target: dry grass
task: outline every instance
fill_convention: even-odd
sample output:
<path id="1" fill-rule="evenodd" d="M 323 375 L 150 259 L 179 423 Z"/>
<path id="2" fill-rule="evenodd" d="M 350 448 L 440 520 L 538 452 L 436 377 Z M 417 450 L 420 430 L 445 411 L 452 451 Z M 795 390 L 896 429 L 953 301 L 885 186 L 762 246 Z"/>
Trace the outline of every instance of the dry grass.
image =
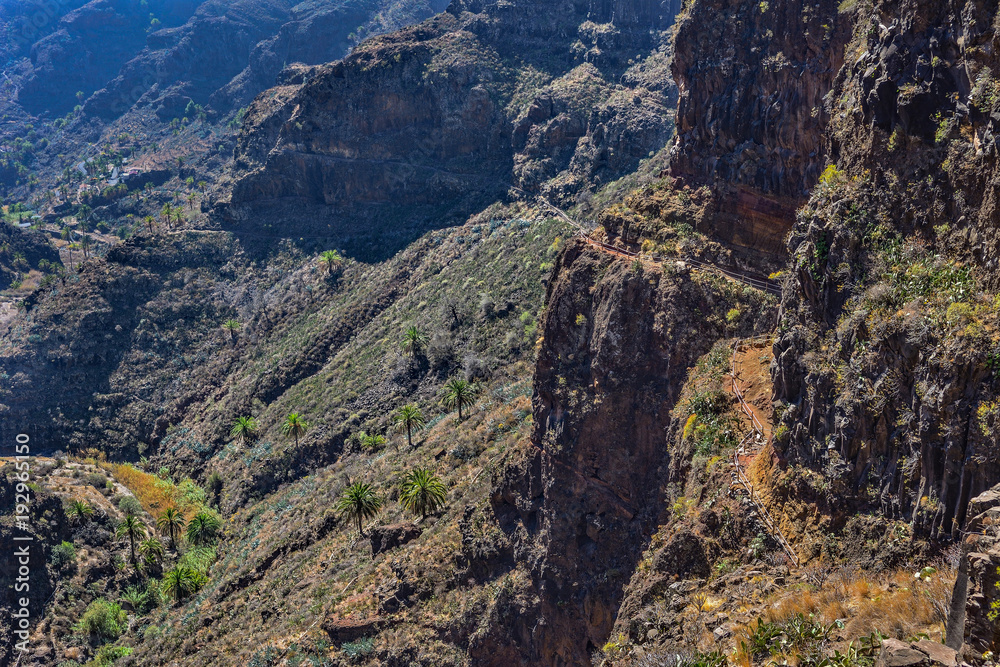
<path id="1" fill-rule="evenodd" d="M 146 511 L 153 517 L 159 517 L 166 508 L 179 508 L 175 498 L 175 488 L 173 484 L 160 479 L 152 474 L 144 472 L 129 464 L 101 463 L 102 467 L 112 474 L 117 481 L 129 489 Z M 187 516 L 190 512 L 182 512 Z"/>
<path id="2" fill-rule="evenodd" d="M 943 631 L 955 576 L 953 570 L 941 570 L 924 580 L 915 578 L 913 571 L 900 570 L 875 580 L 861 572 L 844 571 L 834 574 L 816 590 L 783 591 L 765 612 L 765 620 L 780 622 L 800 613 L 806 615 L 813 614 L 826 625 L 840 619 L 846 625 L 840 633 L 843 639 L 851 639 L 878 631 L 887 636 L 906 639 L 920 632 L 932 635 Z"/>

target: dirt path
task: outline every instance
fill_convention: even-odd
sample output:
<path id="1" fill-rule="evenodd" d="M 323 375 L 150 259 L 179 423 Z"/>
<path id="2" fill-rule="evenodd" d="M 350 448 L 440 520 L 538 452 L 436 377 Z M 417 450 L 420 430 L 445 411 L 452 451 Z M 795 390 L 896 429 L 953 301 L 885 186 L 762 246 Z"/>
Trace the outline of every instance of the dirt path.
<path id="1" fill-rule="evenodd" d="M 755 340 L 748 345 L 737 349 L 734 356 L 735 379 L 745 400 L 747 408 L 755 415 L 763 433 L 764 442 L 770 441 L 773 432 L 771 399 L 772 387 L 769 367 L 773 357 L 771 340 Z M 727 387 L 732 394 L 732 382 L 727 382 Z M 751 421 L 749 417 L 744 417 L 749 427 Z"/>
<path id="2" fill-rule="evenodd" d="M 614 246 L 595 240 L 581 230 L 579 237 L 592 246 L 606 253 L 625 259 L 637 259 L 644 262 L 661 265 L 666 261 L 672 261 L 682 264 L 690 265 L 691 268 L 717 274 L 730 281 L 738 282 L 776 296 L 781 296 L 781 287 L 776 283 L 756 277 L 738 273 L 715 265 L 688 258 L 673 258 L 663 261 L 643 256 L 638 253 Z M 561 216 L 572 222 L 573 221 L 563 214 Z"/>

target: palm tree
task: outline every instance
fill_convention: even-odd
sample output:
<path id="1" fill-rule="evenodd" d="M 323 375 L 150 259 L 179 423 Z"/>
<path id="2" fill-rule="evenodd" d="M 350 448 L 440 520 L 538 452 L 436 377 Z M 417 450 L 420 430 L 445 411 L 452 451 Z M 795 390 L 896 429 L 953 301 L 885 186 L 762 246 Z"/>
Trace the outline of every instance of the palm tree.
<path id="1" fill-rule="evenodd" d="M 426 424 L 426 420 L 419 408 L 414 404 L 409 404 L 400 407 L 391 417 L 397 431 L 401 431 L 405 430 L 407 436 L 408 446 L 412 449 L 412 431 L 422 429 Z"/>
<path id="2" fill-rule="evenodd" d="M 88 520 L 90 516 L 92 516 L 94 512 L 93 508 L 84 501 L 76 500 L 71 503 L 67 512 L 71 519 L 82 523 Z"/>
<path id="3" fill-rule="evenodd" d="M 231 429 L 230 434 L 239 444 L 244 445 L 255 437 L 259 429 L 259 423 L 253 416 L 241 416 L 235 420 Z"/>
<path id="4" fill-rule="evenodd" d="M 426 517 L 428 513 L 434 512 L 444 504 L 446 493 L 446 488 L 439 478 L 428 469 L 418 469 L 409 473 L 402 482 L 400 499 L 405 508 L 415 513 L 419 513 L 422 519 Z"/>
<path id="5" fill-rule="evenodd" d="M 136 554 L 135 545 L 136 541 L 145 538 L 146 534 L 145 526 L 140 519 L 133 515 L 127 515 L 119 524 L 116 531 L 116 535 L 119 539 L 125 537 L 129 538 L 131 562 L 136 564 Z"/>
<path id="6" fill-rule="evenodd" d="M 164 592 L 178 602 L 197 591 L 205 581 L 204 575 L 189 567 L 179 565 L 164 574 L 162 584 Z"/>
<path id="7" fill-rule="evenodd" d="M 337 250 L 327 250 L 320 254 L 320 261 L 326 265 L 328 273 L 331 276 L 334 270 L 341 267 L 343 263 L 343 258 Z"/>
<path id="8" fill-rule="evenodd" d="M 163 545 L 159 538 L 154 537 L 150 537 L 142 541 L 138 549 L 139 554 L 147 564 L 152 565 L 156 563 L 162 562 L 165 552 Z"/>
<path id="9" fill-rule="evenodd" d="M 192 192 L 187 195 L 187 199 L 189 206 L 189 210 L 193 210 L 193 203 L 196 197 L 196 195 Z"/>
<path id="10" fill-rule="evenodd" d="M 445 385 L 444 389 L 445 393 L 443 401 L 448 408 L 457 407 L 459 414 L 459 420 L 463 420 L 462 408 L 471 404 L 475 395 L 476 390 L 474 385 L 463 379 L 459 378 L 454 378 Z"/>
<path id="11" fill-rule="evenodd" d="M 376 516 L 381 508 L 382 502 L 375 493 L 370 484 L 358 482 L 348 487 L 337 503 L 336 508 L 341 514 L 355 520 L 360 534 L 364 536 L 362 523 L 364 519 Z"/>
<path id="12" fill-rule="evenodd" d="M 171 221 L 172 211 L 172 207 L 170 203 L 165 203 L 161 210 L 161 216 L 165 221 L 169 230 Z"/>
<path id="13" fill-rule="evenodd" d="M 282 433 L 287 437 L 294 437 L 296 446 L 298 446 L 299 436 L 304 435 L 308 427 L 307 422 L 297 413 L 292 413 L 287 416 L 282 428 Z"/>
<path id="14" fill-rule="evenodd" d="M 414 326 L 410 326 L 404 333 L 402 344 L 403 349 L 409 351 L 413 357 L 417 356 L 423 347 L 428 341 L 428 336 Z"/>
<path id="15" fill-rule="evenodd" d="M 363 449 L 370 452 L 377 451 L 382 446 L 386 444 L 386 439 L 384 436 L 377 434 L 368 434 L 363 431 L 358 434 L 358 439 Z"/>
<path id="16" fill-rule="evenodd" d="M 238 320 L 232 319 L 228 319 L 223 323 L 222 327 L 230 333 L 231 338 L 231 342 L 235 342 L 236 337 L 236 333 L 241 329 L 241 325 Z"/>
<path id="17" fill-rule="evenodd" d="M 153 230 L 154 217 L 150 215 L 146 215 L 143 219 L 146 224 L 148 228 L 150 233 L 152 234 Z"/>
<path id="18" fill-rule="evenodd" d="M 85 258 L 89 258 L 89 249 L 92 244 L 92 240 L 90 236 L 86 234 L 83 234 L 80 242 Z"/>
<path id="19" fill-rule="evenodd" d="M 73 247 L 72 236 L 72 230 L 67 226 L 62 228 L 60 235 L 61 239 L 67 242 L 67 247 L 69 258 L 68 264 L 68 268 L 72 267 L 72 251 Z"/>
<path id="20" fill-rule="evenodd" d="M 185 520 L 182 514 L 176 509 L 171 507 L 166 509 L 157 520 L 157 525 L 160 530 L 169 536 L 171 549 L 176 549 L 175 537 L 185 528 Z"/>
<path id="21" fill-rule="evenodd" d="M 187 535 L 188 541 L 197 546 L 214 543 L 221 528 L 221 522 L 215 515 L 208 512 L 200 512 L 192 518 L 187 527 Z"/>

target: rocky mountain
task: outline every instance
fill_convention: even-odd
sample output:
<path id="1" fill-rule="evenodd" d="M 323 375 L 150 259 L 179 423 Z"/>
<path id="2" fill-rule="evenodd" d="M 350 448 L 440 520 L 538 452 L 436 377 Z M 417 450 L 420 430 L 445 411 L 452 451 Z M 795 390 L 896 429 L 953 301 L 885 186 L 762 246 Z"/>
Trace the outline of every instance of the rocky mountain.
<path id="1" fill-rule="evenodd" d="M 70 76 L 104 81 L 42 148 L 43 131 L 10 144 L 11 194 L 52 187 L 56 194 L 10 203 L 0 267 L 12 278 L 0 316 L 0 440 L 30 431 L 35 448 L 35 538 L 43 544 L 29 664 L 634 665 L 993 665 L 997 642 L 996 530 L 1000 315 L 995 260 L 996 6 L 980 4 L 691 0 L 455 0 L 448 5 L 172 3 L 148 34 L 134 4 L 69 7 L 16 70 L 20 113 L 56 113 L 30 91 L 71 89 Z M 56 72 L 59 58 L 81 58 L 81 30 L 98 15 L 118 40 L 81 73 Z M 128 542 L 128 514 L 154 535 L 169 507 L 196 526 L 178 541 L 168 530 L 136 559 Z M 63 163 L 96 137 L 105 144 L 77 178 Z M 0 495 L 8 497 L 18 478 L 8 465 Z M 14 656 L 13 636 L 2 634 L 4 659 Z M 0 532 L 19 529 L 5 514 Z"/>

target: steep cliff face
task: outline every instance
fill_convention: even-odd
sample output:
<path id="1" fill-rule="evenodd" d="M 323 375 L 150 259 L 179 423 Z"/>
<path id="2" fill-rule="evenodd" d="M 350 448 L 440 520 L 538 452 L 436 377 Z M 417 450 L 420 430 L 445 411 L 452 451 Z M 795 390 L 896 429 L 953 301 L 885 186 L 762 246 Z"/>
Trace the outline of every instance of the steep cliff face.
<path id="1" fill-rule="evenodd" d="M 567 202 L 635 168 L 639 160 L 664 147 L 672 129 L 670 103 L 673 89 L 667 71 L 663 30 L 672 25 L 672 7 L 658 3 L 591 5 L 563 1 L 558 8 L 533 2 L 453 4 L 448 12 L 411 29 L 367 42 L 342 62 L 299 73 L 288 82 L 299 90 L 280 91 L 281 105 L 265 94 L 255 102 L 237 148 L 231 189 L 221 188 L 216 212 L 224 223 L 244 225 L 264 218 L 276 230 L 341 239 L 349 252 L 391 253 L 427 226 L 441 226 L 481 208 L 515 188 L 519 195 L 541 192 Z"/>
<path id="2" fill-rule="evenodd" d="M 138 54 L 146 46 L 146 34 L 150 24 L 150 13 L 155 14 L 166 28 L 185 22 L 196 7 L 196 2 L 153 2 L 142 8 L 136 3 L 111 0 L 97 0 L 67 14 L 58 21 L 59 29 L 35 43 L 30 49 L 30 63 L 24 63 L 23 80 L 18 88 L 18 102 L 32 114 L 62 115 L 79 103 L 77 91 L 88 97 L 116 75 L 119 69 Z"/>
<path id="3" fill-rule="evenodd" d="M 522 460 L 508 468 L 494 493 L 493 507 L 502 528 L 511 536 L 515 557 L 528 570 L 534 606 L 498 622 L 480 655 L 487 656 L 499 646 L 514 647 L 524 664 L 572 665 L 589 664 L 591 653 L 606 642 L 617 617 L 623 591 L 664 511 L 668 485 L 682 481 L 690 453 L 670 448 L 669 429 L 678 427 L 672 413 L 687 375 L 697 358 L 731 330 L 724 316 L 734 308 L 746 311 L 738 330 L 748 334 L 768 328 L 773 313 L 753 291 L 729 282 L 647 264 L 642 269 L 580 241 L 565 250 L 552 280 L 536 370 L 533 405 L 536 432 Z"/>
<path id="4" fill-rule="evenodd" d="M 720 193 L 705 231 L 730 244 L 748 247 L 757 252 L 782 253 L 781 242 L 794 221 L 794 211 L 804 201 L 823 167 L 824 132 L 828 119 L 824 101 L 844 57 L 843 48 L 851 32 L 833 0 L 818 2 L 692 2 L 678 21 L 672 72 L 680 91 L 676 139 L 671 154 L 671 174 L 694 186 L 708 185 Z"/>
<path id="5" fill-rule="evenodd" d="M 794 257 L 784 302 L 783 335 L 776 344 L 775 395 L 787 407 L 778 450 L 790 461 L 827 465 L 856 488 L 859 504 L 874 504 L 888 515 L 911 522 L 916 533 L 939 537 L 957 536 L 965 523 L 968 500 L 1000 480 L 1000 466 L 995 454 L 997 319 L 995 292 L 996 211 L 993 194 L 997 177 L 991 118 L 997 101 L 993 70 L 997 64 L 985 45 L 992 42 L 995 7 L 968 6 L 964 11 L 940 5 L 877 5 L 878 26 L 858 8 L 850 56 L 829 96 L 831 152 L 837 166 L 829 169 L 804 210 L 787 244 Z"/>

